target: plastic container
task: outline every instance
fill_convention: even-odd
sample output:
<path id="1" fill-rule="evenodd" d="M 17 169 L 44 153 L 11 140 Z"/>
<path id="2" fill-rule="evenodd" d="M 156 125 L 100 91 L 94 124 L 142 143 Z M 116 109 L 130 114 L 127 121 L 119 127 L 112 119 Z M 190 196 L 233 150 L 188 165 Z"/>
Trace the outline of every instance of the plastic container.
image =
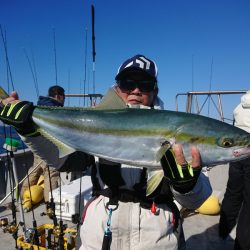
<path id="1" fill-rule="evenodd" d="M 83 207 L 92 196 L 92 186 L 91 177 L 89 176 L 83 176 L 82 178 L 81 195 L 81 203 L 80 210 L 79 212 L 80 184 L 80 178 L 66 185 L 61 186 L 61 207 L 60 204 L 60 187 L 57 188 L 52 191 L 55 204 L 55 213 L 58 219 L 60 219 L 60 213 L 63 220 L 67 220 L 72 221 L 72 219 L 74 219 L 77 214 L 81 215 L 82 213 Z M 49 196 L 51 199 L 51 192 Z M 60 212 L 61 209 L 61 214 Z"/>

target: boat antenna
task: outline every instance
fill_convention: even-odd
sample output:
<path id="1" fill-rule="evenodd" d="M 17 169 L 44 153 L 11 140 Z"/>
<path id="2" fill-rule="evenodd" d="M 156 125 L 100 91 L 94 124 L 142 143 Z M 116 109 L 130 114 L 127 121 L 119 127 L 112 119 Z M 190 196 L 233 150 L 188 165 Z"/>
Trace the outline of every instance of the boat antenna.
<path id="1" fill-rule="evenodd" d="M 82 92 L 82 79 L 80 79 L 80 90 L 79 91 L 81 95 Z M 78 104 L 80 108 L 81 102 L 81 97 L 79 95 L 79 104 Z"/>
<path id="2" fill-rule="evenodd" d="M 194 91 L 194 56 L 192 53 L 192 91 Z"/>
<path id="3" fill-rule="evenodd" d="M 53 28 L 53 38 L 54 52 L 54 56 L 55 70 L 56 84 L 57 85 L 58 84 L 57 75 L 57 62 L 56 47 L 56 41 L 55 32 L 55 28 Z"/>
<path id="4" fill-rule="evenodd" d="M 210 77 L 209 88 L 209 92 L 211 92 L 212 84 L 213 70 L 213 56 L 211 60 L 210 73 Z M 211 95 L 209 95 L 208 104 L 208 118 L 210 114 L 210 103 Z"/>
<path id="5" fill-rule="evenodd" d="M 95 11 L 93 3 L 91 6 L 92 20 L 92 53 L 93 69 L 93 92 L 95 95 L 95 59 L 96 55 L 95 46 Z"/>
<path id="6" fill-rule="evenodd" d="M 28 62 L 29 67 L 31 72 L 34 84 L 37 96 L 37 98 L 39 97 L 39 93 L 37 80 L 36 73 L 35 69 L 33 69 L 31 62 L 27 53 L 24 47 L 23 50 L 23 51 L 26 58 Z"/>
<path id="7" fill-rule="evenodd" d="M 3 30 L 1 24 L 0 27 L 1 35 L 4 47 L 6 61 L 7 71 L 7 76 L 8 88 L 8 92 L 10 92 L 9 89 L 9 84 L 11 81 L 12 87 L 13 92 L 15 88 L 14 87 L 13 79 L 10 66 L 8 54 L 7 45 L 6 31 L 5 30 L 5 35 L 3 34 Z"/>
<path id="8" fill-rule="evenodd" d="M 70 73 L 71 73 L 69 68 L 68 73 L 68 93 L 70 93 Z M 68 106 L 70 106 L 70 98 L 68 98 Z"/>
<path id="9" fill-rule="evenodd" d="M 87 72 L 86 74 L 87 60 L 87 27 L 85 30 L 85 54 L 84 69 L 84 94 L 86 94 L 86 76 Z M 84 97 L 84 108 L 85 106 L 85 95 Z"/>

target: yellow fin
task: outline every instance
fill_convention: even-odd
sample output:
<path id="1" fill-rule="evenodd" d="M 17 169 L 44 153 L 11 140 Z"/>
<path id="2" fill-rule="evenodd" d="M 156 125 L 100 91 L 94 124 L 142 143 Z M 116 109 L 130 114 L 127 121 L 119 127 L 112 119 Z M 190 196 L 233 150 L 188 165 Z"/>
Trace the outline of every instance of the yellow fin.
<path id="1" fill-rule="evenodd" d="M 167 142 L 162 143 L 162 145 L 156 154 L 156 160 L 158 163 L 166 152 L 171 146 L 170 142 L 166 141 Z"/>
<path id="2" fill-rule="evenodd" d="M 54 137 L 44 130 L 40 128 L 38 130 L 41 134 L 43 136 L 53 143 L 58 149 L 59 153 L 59 158 L 62 158 L 70 154 L 75 152 L 76 151 L 75 149 L 71 147 Z"/>
<path id="3" fill-rule="evenodd" d="M 164 176 L 164 174 L 163 170 L 156 170 L 152 171 L 149 171 L 148 173 L 148 177 L 146 193 L 147 196 L 151 195 L 159 185 L 161 182 Z"/>
<path id="4" fill-rule="evenodd" d="M 104 96 L 99 104 L 99 105 L 96 106 L 95 109 L 122 109 L 127 108 L 127 106 L 125 102 L 122 99 L 117 93 L 114 88 L 110 88 L 105 96 Z"/>
<path id="5" fill-rule="evenodd" d="M 1 99 L 5 99 L 10 96 L 8 94 L 0 85 L 0 97 Z"/>

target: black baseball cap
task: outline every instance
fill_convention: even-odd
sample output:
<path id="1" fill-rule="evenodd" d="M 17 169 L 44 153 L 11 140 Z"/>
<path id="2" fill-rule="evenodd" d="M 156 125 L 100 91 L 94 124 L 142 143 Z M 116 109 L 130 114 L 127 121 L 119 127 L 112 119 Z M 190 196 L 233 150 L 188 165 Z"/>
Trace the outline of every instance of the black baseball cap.
<path id="1" fill-rule="evenodd" d="M 134 57 L 128 59 L 119 67 L 115 80 L 118 81 L 131 74 L 131 73 L 138 72 L 145 74 L 145 76 L 149 77 L 150 79 L 155 81 L 156 83 L 157 81 L 157 67 L 155 63 L 155 62 L 148 58 L 143 55 L 137 54 L 139 55 L 132 56 Z"/>

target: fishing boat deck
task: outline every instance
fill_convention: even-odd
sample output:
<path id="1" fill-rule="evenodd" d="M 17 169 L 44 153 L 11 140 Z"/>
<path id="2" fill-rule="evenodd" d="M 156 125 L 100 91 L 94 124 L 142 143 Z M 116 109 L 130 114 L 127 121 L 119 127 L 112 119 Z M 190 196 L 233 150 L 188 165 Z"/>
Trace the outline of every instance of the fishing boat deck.
<path id="1" fill-rule="evenodd" d="M 228 250 L 233 249 L 233 240 L 235 236 L 235 231 L 232 232 L 229 238 L 225 240 L 221 240 L 218 236 L 218 228 L 219 216 L 217 215 L 212 216 L 208 215 L 204 215 L 196 213 L 192 213 L 185 216 L 183 224 L 186 241 L 188 250 L 198 250 L 202 249 L 213 250 L 222 250 L 226 249 Z M 222 166 L 217 166 L 208 171 L 208 175 L 213 189 L 213 193 L 219 198 L 220 202 L 223 198 L 224 193 L 228 176 L 228 165 L 220 165 Z M 5 233 L 0 229 L 1 249 L 15 249 L 15 242 L 11 234 Z M 47 216 L 41 216 L 40 214 L 46 211 L 45 204 L 41 204 L 34 209 L 35 218 L 38 225 L 46 223 L 52 223 L 52 220 Z M 0 218 L 9 217 L 10 221 L 12 220 L 12 215 L 11 211 L 8 206 L 9 202 L 10 201 L 6 201 L 5 204 L 0 206 Z M 32 213 L 33 212 L 25 213 L 25 220 L 27 227 L 32 227 L 33 218 Z M 64 221 L 69 227 L 76 228 L 76 225 L 68 221 Z M 18 222 L 21 214 L 17 211 L 17 220 Z M 22 228 L 19 229 L 19 234 L 22 234 Z"/>

